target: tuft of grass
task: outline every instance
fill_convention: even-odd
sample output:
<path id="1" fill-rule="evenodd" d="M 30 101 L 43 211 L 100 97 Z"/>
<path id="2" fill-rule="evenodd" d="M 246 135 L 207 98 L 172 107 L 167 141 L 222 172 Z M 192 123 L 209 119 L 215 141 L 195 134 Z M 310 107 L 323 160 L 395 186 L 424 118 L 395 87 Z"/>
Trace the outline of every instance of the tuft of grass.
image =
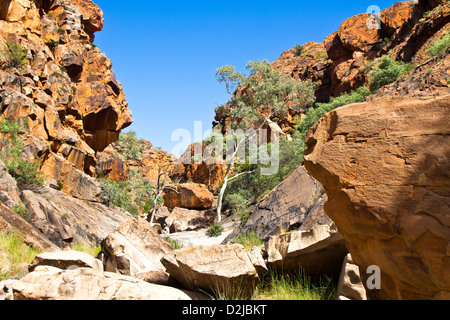
<path id="1" fill-rule="evenodd" d="M 41 252 L 25 244 L 23 237 L 17 234 L 3 231 L 4 232 L 0 232 L 0 281 L 5 279 L 14 278 L 21 278 L 28 273 L 28 264 Z"/>
<path id="2" fill-rule="evenodd" d="M 275 271 L 273 269 L 259 285 L 254 300 L 336 300 L 336 284 L 330 277 L 322 277 L 316 280 L 315 280 L 301 272 L 295 275 L 279 274 Z"/>
<path id="3" fill-rule="evenodd" d="M 248 250 L 256 246 L 256 247 L 260 247 L 264 246 L 264 241 L 259 237 L 255 231 L 250 231 L 245 234 L 241 235 L 236 238 L 235 243 L 243 245 L 246 250 Z"/>
<path id="4" fill-rule="evenodd" d="M 172 246 L 174 250 L 176 250 L 184 248 L 184 246 L 178 242 L 172 239 L 168 238 L 164 239 Z"/>
<path id="5" fill-rule="evenodd" d="M 78 242 L 73 242 L 72 245 L 73 250 L 86 253 L 94 257 L 94 258 L 98 256 L 102 249 L 100 244 L 95 242 L 93 242 L 89 244 Z"/>

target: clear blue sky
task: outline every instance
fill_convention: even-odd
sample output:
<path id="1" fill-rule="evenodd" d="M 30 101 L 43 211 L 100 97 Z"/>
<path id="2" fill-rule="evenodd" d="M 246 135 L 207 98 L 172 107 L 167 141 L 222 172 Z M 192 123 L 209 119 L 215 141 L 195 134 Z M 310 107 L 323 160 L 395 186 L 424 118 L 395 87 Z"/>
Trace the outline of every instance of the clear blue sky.
<path id="1" fill-rule="evenodd" d="M 105 21 L 103 31 L 97 33 L 95 43 L 112 61 L 116 78 L 121 82 L 135 121 L 133 125 L 125 131 L 134 130 L 139 138 L 147 139 L 156 147 L 161 147 L 170 152 L 178 142 L 171 142 L 172 132 L 180 127 L 194 132 L 194 121 L 203 121 L 203 131 L 211 129 L 215 108 L 229 100 L 230 96 L 215 80 L 215 70 L 224 65 L 235 65 L 241 72 L 249 60 L 276 60 L 280 54 L 296 45 L 311 41 L 322 42 L 326 36 L 337 30 L 344 20 L 356 14 L 366 12 L 369 5 L 376 5 L 383 9 L 391 6 L 395 2 L 384 0 L 320 1 L 287 1 L 242 0 L 176 1 L 172 0 L 150 1 L 134 0 L 130 1 L 94 0 L 103 9 Z"/>

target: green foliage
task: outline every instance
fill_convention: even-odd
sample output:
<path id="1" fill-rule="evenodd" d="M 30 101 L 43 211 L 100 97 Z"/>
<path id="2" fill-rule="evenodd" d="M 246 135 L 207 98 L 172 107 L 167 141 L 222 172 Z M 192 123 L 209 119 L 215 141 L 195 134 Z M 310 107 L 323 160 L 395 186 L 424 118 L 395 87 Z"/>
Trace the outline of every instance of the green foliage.
<path id="1" fill-rule="evenodd" d="M 0 158 L 4 163 L 10 174 L 15 178 L 18 183 L 26 185 L 35 185 L 42 186 L 44 183 L 44 177 L 40 170 L 40 164 L 36 161 L 31 162 L 27 160 L 22 159 L 23 150 L 23 142 L 18 135 L 22 132 L 20 122 L 6 120 L 0 121 L 0 132 L 7 138 L 2 141 L 3 145 L 0 154 Z"/>
<path id="2" fill-rule="evenodd" d="M 440 39 L 434 42 L 430 48 L 428 49 L 427 53 L 431 55 L 432 56 L 436 56 L 440 53 L 449 48 L 450 48 L 450 33 L 447 33 Z"/>
<path id="3" fill-rule="evenodd" d="M 295 56 L 301 56 L 303 52 L 304 48 L 304 46 L 302 45 L 296 44 L 295 48 L 294 46 L 295 52 Z"/>
<path id="4" fill-rule="evenodd" d="M 121 208 L 134 216 L 139 216 L 139 209 L 146 212 L 150 211 L 154 198 L 153 194 L 154 188 L 148 179 L 142 179 L 138 173 L 134 172 L 130 175 L 130 181 L 116 181 L 108 178 L 104 178 L 101 180 L 101 184 L 103 191 L 103 199 L 107 205 L 111 206 L 113 205 Z"/>
<path id="5" fill-rule="evenodd" d="M 218 237 L 223 233 L 224 229 L 220 223 L 216 223 L 212 225 L 207 229 L 206 234 L 209 237 Z"/>
<path id="6" fill-rule="evenodd" d="M 225 205 L 230 208 L 231 208 L 233 214 L 238 214 L 245 210 L 248 206 L 248 201 L 242 194 L 238 193 L 233 193 L 228 195 L 227 195 L 224 200 Z"/>
<path id="7" fill-rule="evenodd" d="M 14 68 L 20 70 L 24 69 L 27 61 L 26 58 L 28 54 L 28 50 L 23 48 L 20 44 L 14 44 L 6 41 L 6 48 L 0 51 L 0 61 L 5 68 Z"/>
<path id="8" fill-rule="evenodd" d="M 243 245 L 246 249 L 250 249 L 254 247 L 261 247 L 265 245 L 264 240 L 259 237 L 255 231 L 250 231 L 245 234 L 241 235 L 236 238 L 235 243 Z"/>
<path id="9" fill-rule="evenodd" d="M 286 115 L 288 102 L 296 105 L 300 108 L 312 104 L 315 100 L 315 86 L 311 82 L 297 81 L 288 75 L 285 75 L 275 70 L 272 65 L 266 60 L 262 61 L 250 61 L 246 68 L 250 73 L 247 78 L 241 72 L 236 72 L 233 66 L 226 66 L 221 68 L 216 71 L 216 78 L 219 83 L 225 84 L 229 93 L 233 92 L 238 87 L 246 88 L 252 93 L 242 94 L 236 94 L 233 99 L 229 102 L 230 107 L 231 125 L 233 129 L 238 128 L 246 129 L 252 127 L 254 123 L 265 120 L 264 114 L 271 114 L 274 116 L 282 117 Z"/>
<path id="10" fill-rule="evenodd" d="M 4 231 L 0 232 L 0 254 L 0 265 L 0 281 L 10 278 L 17 278 L 19 279 L 28 273 L 28 266 L 39 252 L 39 251 L 25 244 L 23 237 L 17 234 Z"/>
<path id="11" fill-rule="evenodd" d="M 371 93 L 375 93 L 379 89 L 396 81 L 403 75 L 408 72 L 414 69 L 413 65 L 404 63 L 405 62 L 396 61 L 392 58 L 386 55 L 380 58 L 373 68 L 369 73 L 370 78 L 369 85 Z"/>
<path id="12" fill-rule="evenodd" d="M 30 222 L 31 222 L 31 215 L 28 209 L 21 203 L 16 203 L 11 209 L 25 220 L 25 221 Z"/>
<path id="13" fill-rule="evenodd" d="M 172 249 L 176 250 L 184 248 L 184 246 L 176 241 L 172 239 L 168 238 L 166 239 L 165 240 L 174 248 Z"/>
<path id="14" fill-rule="evenodd" d="M 96 242 L 89 243 L 89 244 L 78 242 L 74 242 L 72 245 L 73 250 L 86 253 L 94 257 L 97 257 L 99 253 L 100 253 L 102 249 L 100 244 Z"/>
<path id="15" fill-rule="evenodd" d="M 142 148 L 139 144 L 139 140 L 136 136 L 136 132 L 134 131 L 130 131 L 130 132 L 122 134 L 121 134 L 117 143 L 119 148 L 119 153 L 126 159 L 141 160 L 141 156 Z"/>
<path id="16" fill-rule="evenodd" d="M 283 274 L 279 274 L 275 271 L 271 271 L 263 280 L 259 285 L 254 300 L 336 300 L 336 284 L 330 277 L 323 277 L 315 280 L 301 272 L 293 275 Z"/>
<path id="17" fill-rule="evenodd" d="M 344 94 L 338 97 L 330 99 L 330 102 L 326 103 L 317 103 L 314 108 L 309 108 L 304 118 L 301 122 L 297 129 L 298 129 L 301 135 L 303 141 L 311 127 L 324 115 L 329 112 L 339 107 L 353 103 L 363 102 L 369 94 L 369 92 L 367 88 L 363 86 L 355 90 L 348 94 Z"/>

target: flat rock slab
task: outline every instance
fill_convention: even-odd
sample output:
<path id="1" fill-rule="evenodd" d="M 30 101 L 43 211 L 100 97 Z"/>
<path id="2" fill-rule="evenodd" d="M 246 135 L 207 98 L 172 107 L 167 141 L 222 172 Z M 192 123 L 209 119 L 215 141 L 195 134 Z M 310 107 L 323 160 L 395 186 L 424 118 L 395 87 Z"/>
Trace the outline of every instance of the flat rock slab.
<path id="1" fill-rule="evenodd" d="M 251 297 L 259 280 L 257 272 L 245 250 L 242 245 L 215 245 L 211 246 L 201 246 L 188 248 L 177 250 L 164 256 L 161 262 L 163 263 L 170 275 L 174 277 L 185 289 L 190 290 L 202 289 L 213 294 L 218 294 L 230 298 L 232 297 L 245 298 Z"/>
<path id="2" fill-rule="evenodd" d="M 37 255 L 30 265 L 28 270 L 31 272 L 35 270 L 39 266 L 50 266 L 65 270 L 71 267 L 91 268 L 96 270 L 103 271 L 103 265 L 101 261 L 97 259 L 86 253 L 75 251 L 57 251 L 55 252 L 47 252 Z"/>
<path id="3" fill-rule="evenodd" d="M 19 281 L 13 284 L 13 296 L 14 300 L 188 300 L 204 298 L 203 295 L 192 293 L 169 287 L 149 283 L 130 277 L 88 268 L 80 268 L 72 270 L 64 270 L 52 269 L 32 272 Z"/>

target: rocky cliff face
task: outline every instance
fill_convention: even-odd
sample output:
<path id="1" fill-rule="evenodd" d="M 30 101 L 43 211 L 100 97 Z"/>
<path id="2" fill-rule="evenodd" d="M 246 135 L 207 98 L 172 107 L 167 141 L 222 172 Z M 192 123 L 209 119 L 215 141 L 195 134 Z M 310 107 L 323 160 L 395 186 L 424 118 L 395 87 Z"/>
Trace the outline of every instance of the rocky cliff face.
<path id="1" fill-rule="evenodd" d="M 380 28 L 369 28 L 370 22 L 378 23 L 368 14 L 360 14 L 345 20 L 337 31 L 327 37 L 323 43 L 310 42 L 303 45 L 299 53 L 295 48 L 285 51 L 273 64 L 275 69 L 298 80 L 310 80 L 317 84 L 316 96 L 318 102 L 326 102 L 331 97 L 335 97 L 368 84 L 371 65 L 375 59 L 387 54 L 400 61 L 412 62 L 416 65 L 421 65 L 429 59 L 426 50 L 432 43 L 450 30 L 450 4 L 446 1 L 408 1 L 397 2 L 391 7 L 381 11 L 379 15 Z M 292 109 L 287 117 L 276 121 L 284 133 L 288 133 L 295 125 L 296 120 L 305 110 L 296 111 Z M 216 110 L 216 116 L 214 125 L 226 130 L 229 123 L 227 106 Z M 448 75 L 446 71 L 441 85 L 443 91 L 450 92 L 449 86 L 446 82 Z M 235 94 L 242 94 L 239 90 Z"/>
<path id="2" fill-rule="evenodd" d="M 2 106 L 0 120 L 21 120 L 26 132 L 22 138 L 27 141 L 27 135 L 32 136 L 28 144 L 31 150 L 28 157 L 39 159 L 43 165 L 43 171 L 51 181 L 64 181 L 67 174 L 75 169 L 95 178 L 98 155 L 110 144 L 118 139 L 120 131 L 130 125 L 133 120 L 120 84 L 116 79 L 112 70 L 112 63 L 93 43 L 94 33 L 101 30 L 103 25 L 102 10 L 90 0 L 42 0 L 38 1 L 22 0 L 8 0 L 2 2 L 0 9 L 0 48 L 5 48 L 7 43 L 20 45 L 27 53 L 23 68 L 8 68 L 4 64 L 0 71 L 0 101 Z"/>
<path id="3" fill-rule="evenodd" d="M 305 153 L 305 165 L 308 171 L 324 185 L 329 198 L 324 211 L 334 220 L 346 241 L 347 247 L 355 261 L 363 271 L 361 275 L 365 284 L 368 276 L 365 270 L 373 264 L 381 268 L 381 290 L 367 290 L 368 299 L 448 299 L 450 290 L 449 255 L 450 223 L 448 212 L 450 188 L 448 134 L 450 96 L 436 98 L 384 98 L 368 103 L 348 105 L 325 115 L 311 130 L 306 141 L 309 148 Z"/>
<path id="4" fill-rule="evenodd" d="M 130 214 L 117 209 L 108 208 L 100 203 L 102 190 L 96 179 L 103 171 L 112 170 L 114 158 L 103 152 L 107 147 L 118 139 L 120 131 L 131 124 L 133 120 L 120 84 L 115 78 L 110 60 L 93 44 L 95 32 L 100 31 L 103 25 L 103 15 L 101 9 L 90 0 L 2 0 L 0 6 L 0 103 L 1 107 L 0 122 L 12 121 L 21 123 L 20 138 L 24 143 L 22 158 L 31 161 L 39 161 L 46 181 L 44 187 L 34 187 L 19 185 L 9 175 L 4 165 L 0 163 L 4 183 L 1 188 L 2 202 L 10 208 L 19 207 L 26 212 L 26 221 L 18 217 L 11 220 L 11 212 L 3 207 L 2 212 L 3 224 L 29 238 L 29 243 L 39 247 L 51 247 L 40 237 L 51 241 L 53 247 L 61 248 L 76 242 L 87 244 L 100 241 L 109 233 L 129 218 Z M 16 62 L 12 48 L 23 54 Z M 4 141 L 6 136 L 0 135 Z"/>

